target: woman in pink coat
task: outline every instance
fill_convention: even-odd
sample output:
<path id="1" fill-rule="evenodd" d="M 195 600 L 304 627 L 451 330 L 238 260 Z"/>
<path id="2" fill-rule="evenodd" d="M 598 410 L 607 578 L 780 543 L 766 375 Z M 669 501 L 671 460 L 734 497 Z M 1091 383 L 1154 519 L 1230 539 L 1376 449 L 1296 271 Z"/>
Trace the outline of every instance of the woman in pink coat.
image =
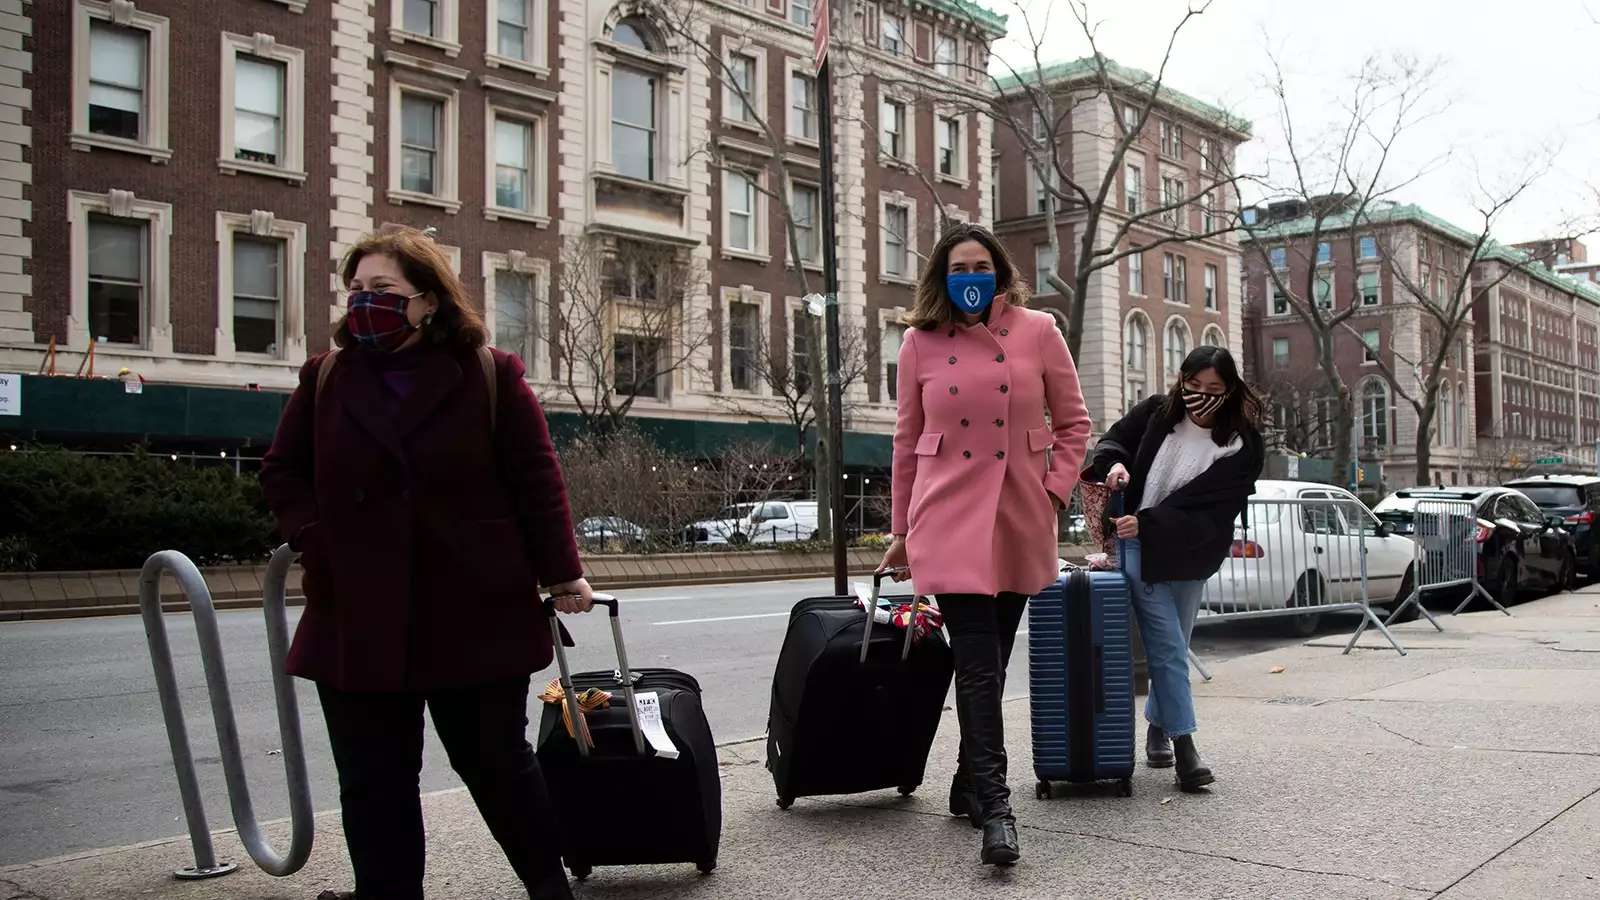
<path id="1" fill-rule="evenodd" d="M 1091 426 L 1069 351 L 1050 314 L 1024 309 L 1030 292 L 1000 242 L 984 227 L 954 225 L 936 246 L 920 281 L 911 325 L 898 358 L 898 411 L 893 464 L 893 541 L 882 568 L 901 570 L 896 578 L 914 576 L 919 593 L 936 595 L 951 635 L 961 741 L 957 772 L 951 788 L 950 810 L 983 830 L 981 858 L 985 864 L 1012 864 L 1020 857 L 1015 821 L 1009 805 L 1001 711 L 1005 670 L 1027 599 L 1057 578 L 1057 511 L 1068 502 L 1084 459 Z"/>

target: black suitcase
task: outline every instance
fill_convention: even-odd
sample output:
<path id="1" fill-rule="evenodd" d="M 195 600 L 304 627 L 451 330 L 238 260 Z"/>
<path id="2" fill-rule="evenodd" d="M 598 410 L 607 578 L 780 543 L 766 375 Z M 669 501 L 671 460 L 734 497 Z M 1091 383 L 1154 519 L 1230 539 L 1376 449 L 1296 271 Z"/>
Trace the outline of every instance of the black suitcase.
<path id="1" fill-rule="evenodd" d="M 716 868 L 721 826 L 721 787 L 715 743 L 702 707 L 700 686 L 691 675 L 672 669 L 630 670 L 620 628 L 619 605 L 615 598 L 597 594 L 595 603 L 607 606 L 618 657 L 618 670 L 570 674 L 553 605 L 547 600 L 564 697 L 569 700 L 590 686 L 613 692 L 609 708 L 587 713 L 575 710 L 574 729 L 592 735 L 592 751 L 567 733 L 560 706 L 546 703 L 541 720 L 537 754 L 561 825 L 563 859 L 575 878 L 585 880 L 595 866 L 694 863 L 706 874 Z M 675 760 L 657 755 L 643 736 L 634 702 L 635 692 L 656 692 L 665 729 L 679 755 Z"/>
<path id="2" fill-rule="evenodd" d="M 941 631 L 934 631 L 916 643 L 892 627 L 876 627 L 852 598 L 829 597 L 801 600 L 793 609 L 774 676 L 768 726 L 767 767 L 774 777 L 778 807 L 787 809 L 797 797 L 845 794 L 894 788 L 909 796 L 921 783 L 928 754 L 936 734 L 953 674 L 953 657 Z M 876 575 L 871 599 L 875 607 L 882 577 Z"/>

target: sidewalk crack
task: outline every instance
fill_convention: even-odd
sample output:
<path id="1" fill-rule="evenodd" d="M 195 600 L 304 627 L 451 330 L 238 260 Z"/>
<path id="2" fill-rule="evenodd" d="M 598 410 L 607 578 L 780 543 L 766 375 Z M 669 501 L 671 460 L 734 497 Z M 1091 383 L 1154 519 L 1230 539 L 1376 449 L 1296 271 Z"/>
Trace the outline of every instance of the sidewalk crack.
<path id="1" fill-rule="evenodd" d="M 1584 802 L 1600 794 L 1600 787 L 1596 787 L 1571 803 L 1554 815 L 1473 868 L 1434 894 L 1434 898 L 1441 897 L 1463 883 L 1482 870 Z"/>
<path id="2" fill-rule="evenodd" d="M 1374 719 L 1357 713 L 1352 712 L 1349 714 L 1358 719 L 1365 721 L 1374 726 L 1394 736 L 1409 742 L 1414 745 L 1420 747 L 1428 748 L 1430 745 L 1389 727 Z"/>

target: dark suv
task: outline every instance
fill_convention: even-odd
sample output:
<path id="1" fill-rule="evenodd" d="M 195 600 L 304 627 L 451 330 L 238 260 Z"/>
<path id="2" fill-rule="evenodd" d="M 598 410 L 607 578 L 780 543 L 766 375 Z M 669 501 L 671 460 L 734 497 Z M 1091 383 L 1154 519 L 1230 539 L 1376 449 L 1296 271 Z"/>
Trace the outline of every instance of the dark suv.
<path id="1" fill-rule="evenodd" d="M 1548 514 L 1562 516 L 1566 529 L 1573 535 L 1579 569 L 1590 577 L 1600 577 L 1600 516 L 1600 477 L 1577 475 L 1547 475 L 1511 481 L 1506 486 L 1516 489 L 1528 497 Z"/>

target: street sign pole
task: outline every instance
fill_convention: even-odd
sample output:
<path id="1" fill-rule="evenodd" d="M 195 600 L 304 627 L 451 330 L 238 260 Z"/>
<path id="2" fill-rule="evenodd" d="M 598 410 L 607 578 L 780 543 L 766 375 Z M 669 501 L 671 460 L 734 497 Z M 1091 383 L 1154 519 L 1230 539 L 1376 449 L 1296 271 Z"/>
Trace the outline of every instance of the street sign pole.
<path id="1" fill-rule="evenodd" d="M 843 430 L 842 417 L 841 342 L 839 312 L 839 286 L 836 249 L 836 218 L 834 176 L 831 67 L 828 50 L 831 31 L 832 5 L 828 0 L 819 0 L 815 13 L 814 46 L 819 104 L 819 141 L 822 196 L 826 350 L 827 362 L 829 471 L 834 579 L 834 595 L 847 596 L 848 567 L 843 469 Z"/>

